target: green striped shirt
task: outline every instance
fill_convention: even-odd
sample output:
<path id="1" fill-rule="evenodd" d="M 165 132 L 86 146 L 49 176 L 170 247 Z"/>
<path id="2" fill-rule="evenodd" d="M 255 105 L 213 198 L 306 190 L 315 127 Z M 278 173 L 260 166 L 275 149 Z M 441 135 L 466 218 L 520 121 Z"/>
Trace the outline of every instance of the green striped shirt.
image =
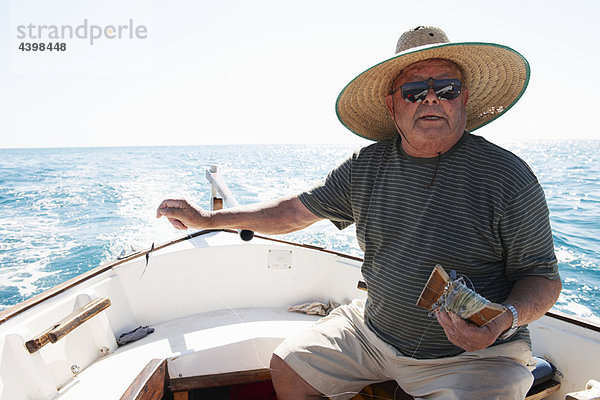
<path id="1" fill-rule="evenodd" d="M 466 275 L 478 293 L 497 304 L 506 299 L 515 281 L 527 276 L 544 276 L 551 279 L 559 278 L 545 198 L 541 187 L 532 171 L 520 158 L 478 136 L 465 132 L 460 141 L 449 151 L 438 157 L 427 159 L 411 157 L 402 150 L 399 138 L 378 142 L 357 151 L 329 174 L 323 182 L 299 196 L 304 205 L 317 216 L 331 220 L 340 230 L 355 223 L 358 242 L 364 253 L 362 272 L 368 287 L 368 298 L 365 318 L 373 330 L 405 355 L 417 358 L 434 358 L 455 355 L 463 351 L 448 341 L 439 323 L 415 304 L 434 266 L 440 263 L 447 271 L 454 269 L 458 275 Z M 524 329 L 514 337 L 529 339 L 528 330 Z"/>

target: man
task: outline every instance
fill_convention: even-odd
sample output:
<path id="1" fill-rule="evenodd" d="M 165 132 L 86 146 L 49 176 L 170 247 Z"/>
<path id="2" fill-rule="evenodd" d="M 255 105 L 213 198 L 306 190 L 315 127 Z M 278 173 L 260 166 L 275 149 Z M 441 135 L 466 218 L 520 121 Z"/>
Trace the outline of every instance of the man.
<path id="1" fill-rule="evenodd" d="M 165 200 L 157 211 L 157 216 L 165 215 L 176 228 L 242 228 L 275 235 L 301 229 L 325 217 L 342 229 L 355 222 L 358 241 L 364 253 L 363 274 L 368 286 L 368 300 L 339 307 L 304 334 L 285 340 L 276 350 L 271 362 L 272 376 L 279 399 L 335 398 L 345 400 L 370 383 L 392 379 L 417 399 L 523 399 L 533 380 L 527 366 L 532 354 L 526 324 L 542 316 L 555 302 L 561 289 L 545 200 L 539 183 L 525 163 L 512 154 L 469 132 L 495 119 L 514 104 L 526 88 L 530 71 L 524 58 L 511 49 L 488 43 L 450 43 L 444 33 L 437 28 L 419 27 L 401 36 L 396 56 L 360 74 L 342 91 L 337 102 L 338 117 L 352 132 L 379 142 L 360 150 L 330 173 L 323 183 L 302 194 L 268 203 L 209 213 L 180 200 Z M 477 292 L 492 301 L 506 304 L 507 311 L 484 327 L 477 326 L 443 310 L 433 319 L 414 305 L 432 269 L 437 263 L 468 277 Z"/>

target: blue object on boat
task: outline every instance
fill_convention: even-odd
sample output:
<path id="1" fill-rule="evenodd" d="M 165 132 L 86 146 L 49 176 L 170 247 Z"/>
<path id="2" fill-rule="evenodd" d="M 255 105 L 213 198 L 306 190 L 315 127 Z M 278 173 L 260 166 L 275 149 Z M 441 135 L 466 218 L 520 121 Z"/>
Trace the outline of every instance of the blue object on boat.
<path id="1" fill-rule="evenodd" d="M 556 370 L 554 366 L 548 361 L 542 357 L 534 356 L 536 363 L 535 367 L 532 372 L 534 379 L 533 386 L 540 384 L 549 380 L 553 377 Z"/>

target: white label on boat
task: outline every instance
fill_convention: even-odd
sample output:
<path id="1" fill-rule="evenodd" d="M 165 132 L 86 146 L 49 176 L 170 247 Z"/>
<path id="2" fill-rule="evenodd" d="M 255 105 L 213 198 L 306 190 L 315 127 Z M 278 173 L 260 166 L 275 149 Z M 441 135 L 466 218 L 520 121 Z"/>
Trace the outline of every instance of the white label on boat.
<path id="1" fill-rule="evenodd" d="M 269 250 L 268 257 L 268 267 L 275 269 L 290 269 L 292 265 L 292 250 Z"/>

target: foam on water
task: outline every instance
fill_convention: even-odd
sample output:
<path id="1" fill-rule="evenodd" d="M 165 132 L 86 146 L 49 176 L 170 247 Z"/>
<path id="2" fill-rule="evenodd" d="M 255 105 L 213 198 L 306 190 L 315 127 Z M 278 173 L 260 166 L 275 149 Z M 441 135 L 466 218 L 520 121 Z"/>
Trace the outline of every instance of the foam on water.
<path id="1" fill-rule="evenodd" d="M 229 185 L 242 205 L 300 192 L 319 181 L 353 149 L 349 146 L 335 145 L 253 145 L 140 148 L 48 149 L 0 150 L 0 310 L 13 305 L 118 256 L 124 247 L 148 248 L 152 242 L 161 243 L 183 235 L 164 220 L 155 218 L 156 207 L 166 197 L 187 198 L 207 208 L 210 194 L 204 171 L 211 164 L 219 165 Z M 600 159 L 600 141 L 520 144 L 508 144 L 504 146 L 524 158 L 536 173 L 546 193 L 564 290 L 555 308 L 597 322 L 600 315 Z M 356 242 L 354 226 L 339 232 L 329 221 L 322 221 L 304 230 L 279 237 L 285 239 L 324 247 L 357 256 L 362 254 Z"/>

